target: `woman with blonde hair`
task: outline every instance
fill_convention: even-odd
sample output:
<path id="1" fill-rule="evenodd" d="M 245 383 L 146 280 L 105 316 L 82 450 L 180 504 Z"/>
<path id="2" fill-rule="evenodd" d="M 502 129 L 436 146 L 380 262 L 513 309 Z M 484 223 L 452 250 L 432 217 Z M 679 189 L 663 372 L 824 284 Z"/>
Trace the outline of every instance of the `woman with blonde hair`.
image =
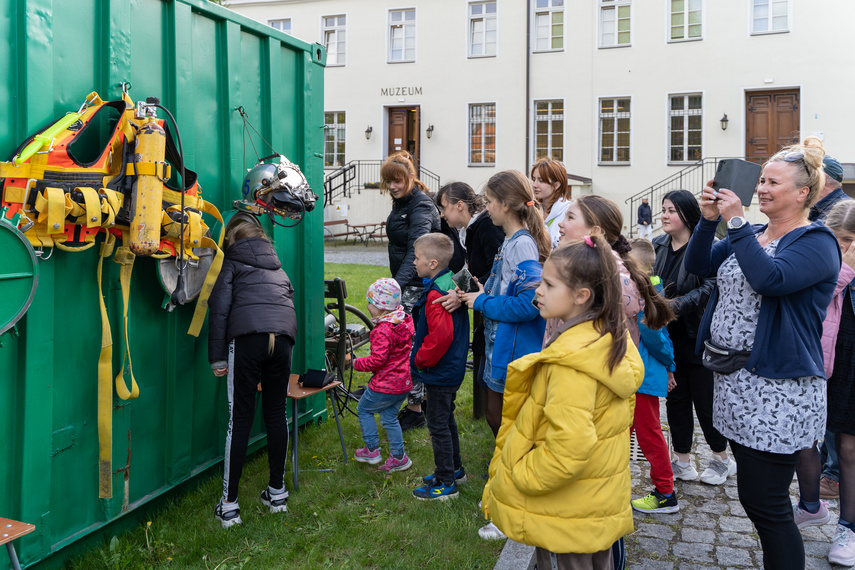
<path id="1" fill-rule="evenodd" d="M 808 448 L 824 437 L 826 410 L 825 375 L 821 342 L 823 318 L 833 295 L 841 265 L 841 255 L 834 234 L 820 222 L 808 222 L 808 213 L 824 184 L 822 142 L 810 136 L 800 145 L 792 145 L 775 154 L 764 164 L 757 189 L 760 212 L 768 216 L 769 224 L 752 226 L 744 219 L 741 199 L 729 189 L 714 189 L 710 180 L 704 189 L 701 202 L 703 217 L 689 241 L 684 263 L 687 271 L 701 277 L 717 276 L 717 285 L 712 294 L 698 333 L 698 349 L 704 348 L 703 364 L 714 371 L 713 424 L 729 441 L 738 464 L 737 485 L 740 502 L 760 536 L 765 569 L 804 569 L 804 548 L 789 493 L 800 450 Z M 714 244 L 715 231 L 721 218 L 727 223 L 727 237 Z"/>

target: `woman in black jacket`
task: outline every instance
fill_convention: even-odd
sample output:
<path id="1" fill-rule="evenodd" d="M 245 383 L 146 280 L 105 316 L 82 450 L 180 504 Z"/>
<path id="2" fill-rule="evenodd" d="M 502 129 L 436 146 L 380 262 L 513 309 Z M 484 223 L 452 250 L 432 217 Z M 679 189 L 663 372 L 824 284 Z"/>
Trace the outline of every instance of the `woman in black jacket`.
<path id="1" fill-rule="evenodd" d="M 702 365 L 701 357 L 695 353 L 695 345 L 702 314 L 715 284 L 715 278 L 702 279 L 686 271 L 684 264 L 686 246 L 701 217 L 701 210 L 696 198 L 688 190 L 674 190 L 663 197 L 661 222 L 665 234 L 652 239 L 656 254 L 653 272 L 661 278 L 665 297 L 669 299 L 678 318 L 667 326 L 674 346 L 676 369 L 674 373 L 676 385 L 669 391 L 666 402 L 667 413 L 675 456 L 672 465 L 675 479 L 694 480 L 699 477 L 690 455 L 694 430 L 693 406 L 706 441 L 715 455 L 700 477 L 701 482 L 717 485 L 721 484 L 736 471 L 735 461 L 727 455 L 727 439 L 712 426 L 713 373 Z"/>
<path id="2" fill-rule="evenodd" d="M 291 366 L 291 356 L 297 330 L 292 286 L 271 243 L 257 224 L 245 221 L 228 232 L 223 266 L 209 299 L 209 361 L 216 377 L 227 376 L 230 417 L 224 452 L 224 494 L 215 509 L 215 515 L 224 528 L 241 523 L 238 501 L 238 490 L 254 416 L 259 382 L 263 390 L 262 409 L 268 438 L 269 484 L 261 493 L 261 502 L 273 513 L 286 511 L 288 494 L 284 484 L 284 469 L 287 456 L 288 430 L 286 413 L 288 384 Z"/>
<path id="3" fill-rule="evenodd" d="M 494 225 L 479 198 L 468 184 L 461 182 L 453 182 L 443 186 L 436 195 L 436 202 L 444 221 L 453 228 L 457 228 L 465 245 L 466 265 L 470 273 L 483 284 L 489 278 L 494 259 L 505 238 L 504 230 L 499 226 Z M 485 342 L 482 314 L 478 311 L 473 311 L 473 333 L 472 340 L 473 368 L 476 380 L 473 384 L 473 414 L 476 419 L 484 416 L 485 393 L 482 381 L 480 365 L 485 353 Z M 456 293 L 437 300 L 451 313 L 461 305 Z"/>
<path id="4" fill-rule="evenodd" d="M 381 188 L 389 191 L 393 199 L 393 206 L 386 223 L 386 231 L 389 242 L 388 248 L 390 269 L 392 275 L 402 289 L 402 304 L 407 313 L 411 313 L 413 306 L 422 293 L 423 283 L 413 263 L 415 257 L 414 246 L 415 240 L 425 234 L 441 231 L 439 214 L 432 200 L 427 194 L 427 187 L 415 177 L 415 169 L 408 153 L 401 151 L 389 156 L 380 168 Z M 426 425 L 421 407 L 424 397 L 424 388 L 422 384 L 414 380 L 412 390 L 408 396 L 407 406 L 399 415 L 402 431 Z"/>

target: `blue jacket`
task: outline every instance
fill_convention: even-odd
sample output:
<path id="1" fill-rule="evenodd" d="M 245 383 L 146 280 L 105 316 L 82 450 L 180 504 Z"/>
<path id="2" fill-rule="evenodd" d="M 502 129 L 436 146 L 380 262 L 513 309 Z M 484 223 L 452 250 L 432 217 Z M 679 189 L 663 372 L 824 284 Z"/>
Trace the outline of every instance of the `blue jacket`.
<path id="1" fill-rule="evenodd" d="M 449 348 L 435 366 L 425 369 L 417 369 L 415 362 L 415 357 L 429 331 L 428 326 L 427 313 L 425 306 L 429 292 L 433 290 L 444 296 L 454 287 L 451 270 L 446 269 L 425 284 L 423 292 L 418 301 L 414 304 L 413 313 L 416 326 L 412 350 L 410 356 L 410 363 L 414 379 L 429 385 L 456 386 L 461 384 L 464 377 L 469 345 L 469 323 L 468 312 L 464 306 L 451 313 L 453 325 L 453 339 Z"/>
<path id="2" fill-rule="evenodd" d="M 781 238 L 774 258 L 767 255 L 755 237 L 767 226 L 745 226 L 735 230 L 729 229 L 726 239 L 712 245 L 718 222 L 702 218 L 689 242 L 684 260 L 687 271 L 702 277 L 715 276 L 719 267 L 731 253 L 735 253 L 741 269 L 753 290 L 762 296 L 752 353 L 745 367 L 748 371 L 767 378 L 782 379 L 810 376 L 825 376 L 821 343 L 822 324 L 833 295 L 841 265 L 841 253 L 833 233 L 820 221 L 793 230 Z M 700 353 L 704 341 L 710 338 L 710 327 L 718 299 L 717 287 L 712 294 L 699 331 L 696 351 Z"/>
<path id="3" fill-rule="evenodd" d="M 652 330 L 643 323 L 644 311 L 637 315 L 640 334 L 640 340 L 638 348 L 644 364 L 644 380 L 638 391 L 640 393 L 660 397 L 666 397 L 668 392 L 668 371 L 675 371 L 674 352 L 673 345 L 666 327 L 658 330 Z"/>
<path id="4" fill-rule="evenodd" d="M 540 282 L 542 267 L 537 260 L 529 260 L 519 263 L 504 295 L 491 296 L 486 294 L 478 295 L 473 308 L 498 323 L 492 355 L 492 377 L 501 380 L 506 378 L 508 363 L 528 354 L 542 351 L 546 321 L 540 316 L 538 308 L 532 304 L 535 290 Z"/>

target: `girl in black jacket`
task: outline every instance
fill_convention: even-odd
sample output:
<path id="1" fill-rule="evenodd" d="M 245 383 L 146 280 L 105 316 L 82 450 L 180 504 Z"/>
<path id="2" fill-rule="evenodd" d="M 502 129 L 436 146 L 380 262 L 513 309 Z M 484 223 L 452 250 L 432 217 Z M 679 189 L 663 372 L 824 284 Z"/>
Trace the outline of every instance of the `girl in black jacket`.
<path id="1" fill-rule="evenodd" d="M 439 214 L 432 200 L 427 194 L 427 187 L 416 178 L 413 163 L 408 153 L 401 151 L 389 156 L 380 168 L 381 188 L 389 191 L 393 199 L 393 206 L 386 223 L 386 231 L 389 242 L 388 249 L 391 274 L 402 289 L 402 304 L 406 313 L 411 313 L 413 305 L 420 297 L 424 286 L 413 263 L 415 257 L 414 242 L 423 235 L 441 231 Z M 412 390 L 408 396 L 407 405 L 398 416 L 403 431 L 426 425 L 421 406 L 424 399 L 424 385 L 414 379 Z"/>
<path id="2" fill-rule="evenodd" d="M 284 486 L 284 472 L 288 446 L 287 391 L 291 365 L 291 356 L 296 334 L 296 315 L 294 307 L 292 286 L 271 243 L 257 224 L 245 222 L 228 231 L 224 263 L 209 300 L 209 358 L 215 377 L 227 376 L 230 417 L 224 452 L 224 486 L 223 497 L 215 508 L 215 515 L 224 528 L 242 523 L 237 499 L 239 483 L 246 456 L 250 431 L 254 416 L 259 382 L 263 390 L 262 408 L 268 439 L 267 446 L 270 472 L 268 487 L 261 492 L 261 502 L 273 513 L 286 511 L 288 494 Z"/>

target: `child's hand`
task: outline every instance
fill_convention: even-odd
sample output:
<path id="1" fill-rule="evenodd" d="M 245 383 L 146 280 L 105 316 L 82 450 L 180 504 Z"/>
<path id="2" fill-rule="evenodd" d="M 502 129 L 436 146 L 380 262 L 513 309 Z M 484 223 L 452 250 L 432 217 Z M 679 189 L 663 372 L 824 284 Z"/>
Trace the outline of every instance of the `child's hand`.
<path id="1" fill-rule="evenodd" d="M 470 308 L 474 308 L 475 301 L 480 295 L 484 294 L 484 289 L 482 284 L 475 277 L 474 279 L 478 286 L 478 292 L 470 293 L 464 293 L 458 289 L 456 290 L 459 300 Z"/>
<path id="2" fill-rule="evenodd" d="M 435 300 L 432 304 L 441 304 L 446 311 L 450 313 L 458 309 L 462 304 L 457 293 L 460 290 L 456 287 L 455 290 L 450 292 L 446 295 Z"/>
<path id="3" fill-rule="evenodd" d="M 228 372 L 228 368 L 222 368 L 218 369 L 213 369 L 213 374 L 217 377 L 221 377 L 225 376 Z"/>
<path id="4" fill-rule="evenodd" d="M 855 242 L 852 242 L 842 253 L 842 259 L 843 263 L 847 264 L 851 268 L 855 269 Z"/>
<path id="5" fill-rule="evenodd" d="M 673 372 L 668 371 L 670 372 L 666 373 L 668 374 L 668 392 L 669 392 L 677 386 L 677 383 L 674 376 Z"/>

